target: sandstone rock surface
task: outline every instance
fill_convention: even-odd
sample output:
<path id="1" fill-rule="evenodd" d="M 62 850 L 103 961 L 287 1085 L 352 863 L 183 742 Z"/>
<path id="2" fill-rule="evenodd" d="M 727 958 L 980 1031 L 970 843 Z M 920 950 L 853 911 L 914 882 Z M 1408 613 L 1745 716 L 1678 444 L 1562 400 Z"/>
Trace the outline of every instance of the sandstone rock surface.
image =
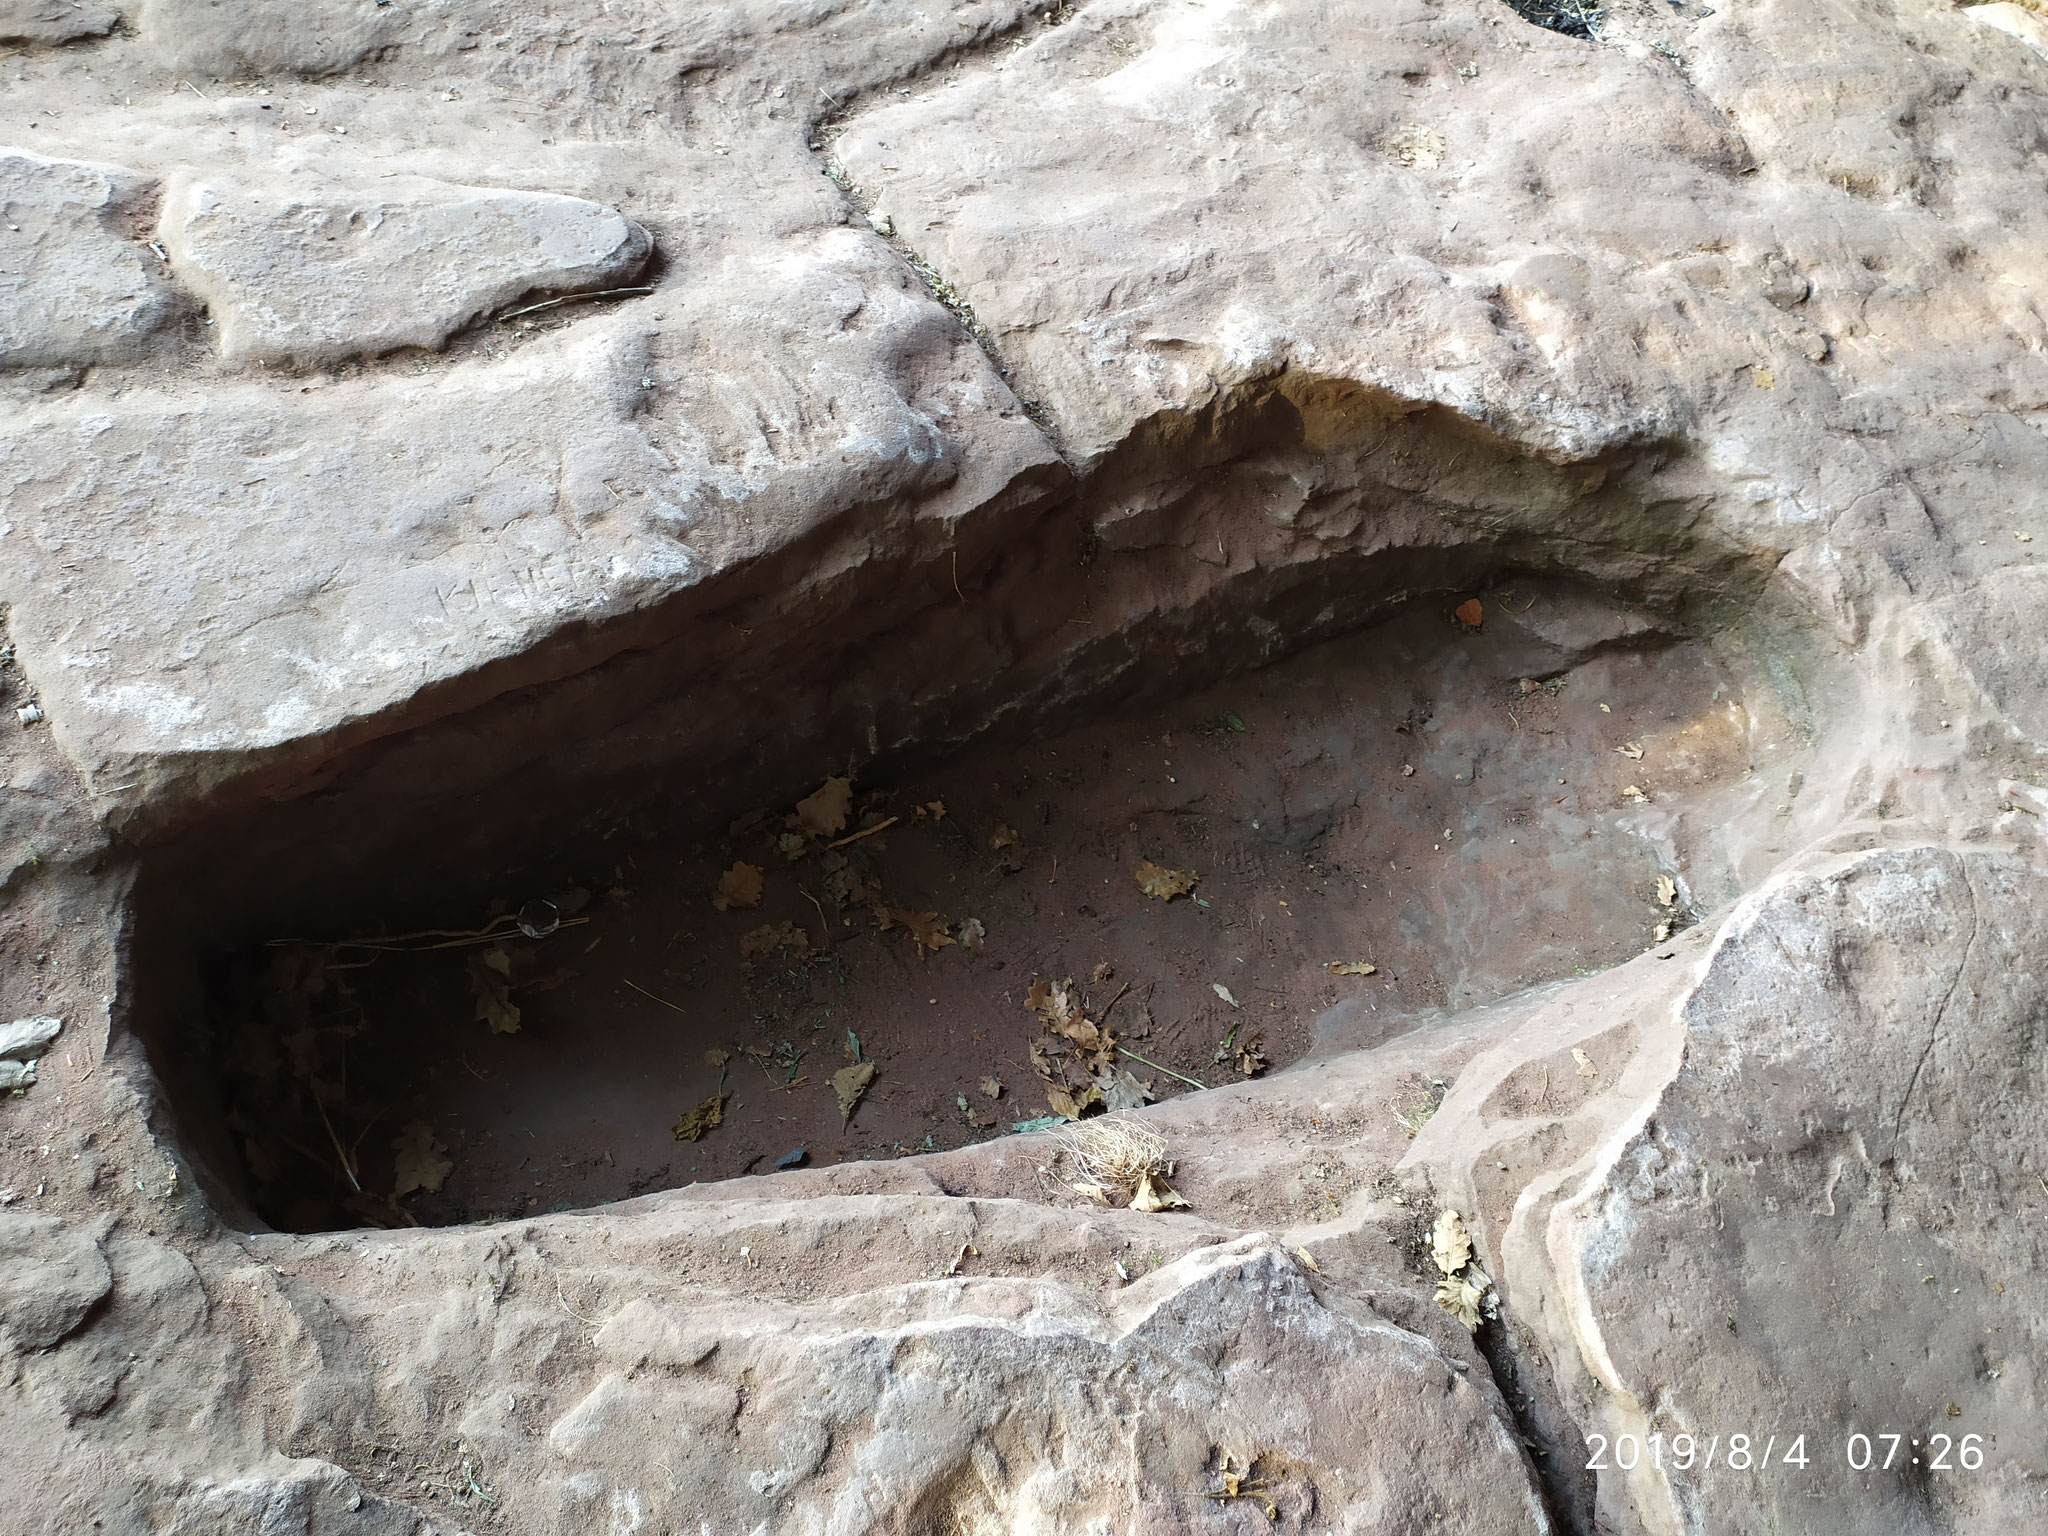
<path id="1" fill-rule="evenodd" d="M 19 149 L 0 149 L 0 312 L 0 368 L 57 367 L 124 360 L 139 355 L 151 334 L 173 318 L 177 301 L 160 262 L 141 237 L 154 189 L 148 178 L 121 167 L 47 158 Z"/>
<path id="2" fill-rule="evenodd" d="M 616 211 L 563 195 L 453 186 L 415 175 L 364 185 L 313 173 L 286 181 L 239 184 L 189 176 L 173 184 L 165 201 L 161 233 L 176 272 L 212 308 L 222 355 L 231 360 L 316 363 L 410 347 L 434 348 L 474 320 L 534 291 L 571 292 L 620 285 L 637 274 L 652 248 L 646 232 Z"/>
<path id="3" fill-rule="evenodd" d="M 105 36 L 122 17 L 119 8 L 86 0 L 0 0 L 0 42 L 64 43 L 78 39 Z"/>
<path id="4" fill-rule="evenodd" d="M 2048 1525 L 2040 1382 L 2048 840 L 2041 611 L 2048 537 L 2048 219 L 2039 166 L 2048 59 L 2034 5 L 1505 6 L 1490 0 L 733 3 L 0 2 L 0 300 L 0 920 L 0 1162 L 0 1417 L 10 1528 L 41 1533 L 1229 1531 L 2007 1532 Z M 866 881 L 924 840 L 996 868 L 1002 910 L 868 892 L 898 950 L 857 978 L 999 1073 L 892 1145 L 814 1142 L 771 1177 L 797 1076 L 864 1058 L 835 1001 Z M 1078 1184 L 1057 1137 L 992 1134 L 1038 1116 L 1024 989 L 1098 964 L 1124 1042 L 1188 1210 L 1111 1209 Z M 1442 639 L 1431 688 L 1385 688 L 1370 751 L 1239 700 L 1131 730 L 1113 817 L 1063 826 L 1078 771 L 1034 746 L 1076 720 L 1113 722 L 1348 634 L 1408 660 Z M 652 827 L 767 865 L 794 913 L 733 1019 L 696 1017 L 698 965 L 739 962 L 694 889 L 678 922 L 600 946 L 578 928 L 673 879 Z M 719 1110 L 779 1138 L 752 1175 L 698 1184 L 693 1142 L 641 1181 L 612 1157 L 644 1072 L 610 1030 L 633 1007 L 716 1060 Z M 566 1137 L 619 1203 L 549 1210 L 557 1170 L 519 1154 L 503 1202 L 431 1229 L 372 1167 L 414 1118 L 451 1161 Z M 865 797 L 971 743 L 1044 798 L 1032 825 Z M 1199 878 L 1171 907 L 1023 855 L 1056 839 L 1185 841 Z M 448 945 L 422 1038 L 348 1010 L 375 965 Z M 602 986 L 566 1041 L 469 1019 L 515 972 L 521 987 Z M 1494 1311 L 1471 1333 L 1436 1303 L 1431 1224 L 1457 1209 Z M 468 1029 L 448 1064 L 505 1101 L 458 1130 L 424 1050 L 443 1013 Z M 1272 935 L 1322 906 L 1359 938 L 1279 987 Z M 1185 779 L 1191 738 L 1250 753 L 1244 816 Z M 273 1231 L 251 1191 L 297 1181 L 361 1229 Z M 830 773 L 853 781 L 835 849 L 777 819 Z M 282 1142 L 259 1138 L 235 1083 L 290 1083 L 309 1108 Z M 1307 997 L 1308 1058 L 1262 1076 L 1251 1043 Z M 1638 673 L 1685 684 L 1623 719 L 1601 692 Z M 411 1100 L 361 1102 L 370 1051 L 403 1063 Z M 1000 975 L 978 945 L 1008 922 L 1043 945 Z M 908 1051 L 876 1063 L 875 1100 L 927 1090 Z M 513 1063 L 554 1062 L 556 1098 L 515 1100 Z M 1284 887 L 1249 889 L 1250 845 L 1291 860 Z M 1202 997 L 1184 1019 L 1146 1002 L 1166 976 Z M 1481 636 L 1517 669 L 1481 680 Z"/>

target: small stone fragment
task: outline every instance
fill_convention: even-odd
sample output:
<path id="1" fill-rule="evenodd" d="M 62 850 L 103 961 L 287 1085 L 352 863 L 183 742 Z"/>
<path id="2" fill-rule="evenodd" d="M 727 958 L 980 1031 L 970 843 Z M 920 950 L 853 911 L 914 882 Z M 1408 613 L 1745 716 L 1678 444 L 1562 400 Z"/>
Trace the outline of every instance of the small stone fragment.
<path id="1" fill-rule="evenodd" d="M 31 1061 L 43 1055 L 61 1032 L 63 1020 L 54 1016 L 31 1016 L 17 1019 L 0 1028 L 0 1060 Z"/>

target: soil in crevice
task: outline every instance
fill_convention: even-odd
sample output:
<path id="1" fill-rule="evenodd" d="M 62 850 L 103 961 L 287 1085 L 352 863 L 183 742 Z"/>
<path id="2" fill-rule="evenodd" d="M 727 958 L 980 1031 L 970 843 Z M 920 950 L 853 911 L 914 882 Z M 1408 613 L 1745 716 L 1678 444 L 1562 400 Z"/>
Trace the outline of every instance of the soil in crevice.
<path id="1" fill-rule="evenodd" d="M 1480 626 L 1435 603 L 1177 701 L 954 757 L 888 781 L 853 774 L 843 828 L 807 836 L 788 804 L 763 805 L 709 834 L 606 844 L 548 874 L 510 876 L 495 911 L 450 911 L 439 935 L 393 938 L 363 924 L 241 950 L 214 963 L 209 1010 L 228 1122 L 256 1213 L 284 1229 L 460 1222 L 575 1207 L 770 1168 L 800 1149 L 807 1165 L 961 1147 L 1054 1112 L 1032 1045 L 1059 1047 L 1027 1004 L 1033 980 L 1068 981 L 1114 1038 L 1112 1099 L 1164 1098 L 1393 1036 L 1433 1013 L 1628 958 L 1685 917 L 1689 894 L 1659 893 L 1665 861 L 1711 831 L 1701 809 L 1747 766 L 1750 710 L 1706 647 L 1567 590 L 1533 582 L 1484 594 Z M 740 863 L 762 872 L 758 903 L 714 906 L 723 874 Z M 1184 895 L 1147 895 L 1137 873 L 1143 861 L 1196 877 Z M 842 1117 L 833 1075 L 864 1062 L 875 1070 L 850 1118 Z M 718 1122 L 683 1140 L 677 1123 L 711 1104 Z M 510 925 L 522 907 L 536 928 L 562 924 L 535 940 Z M 818 761 L 815 782 L 847 773 L 845 762 Z"/>

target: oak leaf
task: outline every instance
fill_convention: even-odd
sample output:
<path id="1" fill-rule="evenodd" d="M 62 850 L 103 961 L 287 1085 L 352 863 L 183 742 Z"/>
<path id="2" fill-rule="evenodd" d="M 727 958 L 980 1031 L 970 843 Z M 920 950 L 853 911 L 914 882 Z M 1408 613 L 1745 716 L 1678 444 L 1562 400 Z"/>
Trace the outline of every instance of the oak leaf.
<path id="1" fill-rule="evenodd" d="M 493 1032 L 504 1034 L 519 1032 L 522 1011 L 510 999 L 509 958 L 502 949 L 494 947 L 485 953 L 471 955 L 468 968 L 475 1001 L 474 1019 L 485 1022 Z"/>
<path id="2" fill-rule="evenodd" d="M 1469 1232 L 1459 1212 L 1454 1209 L 1446 1209 L 1439 1214 L 1432 1231 L 1432 1256 L 1442 1274 L 1453 1275 L 1463 1269 L 1470 1260 L 1473 1247 Z"/>
<path id="3" fill-rule="evenodd" d="M 1192 891 L 1199 878 L 1194 870 L 1170 870 L 1149 859 L 1143 859 L 1134 872 L 1137 884 L 1144 894 L 1168 901 Z"/>
<path id="4" fill-rule="evenodd" d="M 431 1193 L 440 1191 L 454 1166 L 452 1161 L 440 1155 L 447 1150 L 435 1137 L 425 1120 L 414 1119 L 390 1142 L 395 1154 L 395 1181 L 392 1198 L 396 1200 L 415 1190 Z"/>
<path id="5" fill-rule="evenodd" d="M 739 908 L 752 908 L 760 903 L 764 887 L 763 870 L 744 862 L 737 862 L 722 873 L 712 899 L 712 904 L 716 910 L 723 911 Z"/>
<path id="6" fill-rule="evenodd" d="M 1480 628 L 1483 624 L 1484 614 L 1483 604 L 1476 598 L 1471 598 L 1462 603 L 1454 610 L 1455 616 L 1460 622 L 1474 629 Z"/>

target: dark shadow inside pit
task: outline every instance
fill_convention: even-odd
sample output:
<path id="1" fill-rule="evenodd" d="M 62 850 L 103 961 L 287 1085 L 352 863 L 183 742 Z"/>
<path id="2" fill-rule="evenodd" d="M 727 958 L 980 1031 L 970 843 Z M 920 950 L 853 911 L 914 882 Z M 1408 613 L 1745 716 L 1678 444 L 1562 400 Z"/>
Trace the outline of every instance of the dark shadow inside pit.
<path id="1" fill-rule="evenodd" d="M 490 897 L 468 896 L 399 931 L 367 905 L 212 952 L 199 974 L 182 1039 L 204 1057 L 221 1140 L 255 1217 L 284 1229 L 481 1220 L 602 1203 L 681 1184 L 767 1171 L 799 1152 L 808 1164 L 954 1148 L 1050 1115 L 1061 1091 L 1090 1111 L 1278 1069 L 1320 1049 L 1375 1044 L 1430 1013 L 1619 961 L 1653 940 L 1658 859 L 1645 833 L 1743 768 L 1743 713 L 1707 651 L 1644 613 L 1533 577 L 1488 588 L 1476 628 L 1441 600 L 1193 694 L 887 771 L 820 751 L 805 780 L 849 779 L 844 825 L 807 829 L 790 800 L 727 807 L 714 823 L 565 850 L 553 860 L 480 873 Z M 1088 1062 L 1026 1006 L 1035 979 L 1073 986 L 1113 1046 Z M 1139 883 L 1144 862 L 1194 875 L 1191 889 L 1165 900 Z M 847 1120 L 833 1078 L 864 1062 L 875 1075 Z M 721 877 L 741 863 L 761 872 L 758 901 L 746 876 L 720 910 Z M 678 1122 L 712 1105 L 719 1121 L 689 1140 Z"/>

